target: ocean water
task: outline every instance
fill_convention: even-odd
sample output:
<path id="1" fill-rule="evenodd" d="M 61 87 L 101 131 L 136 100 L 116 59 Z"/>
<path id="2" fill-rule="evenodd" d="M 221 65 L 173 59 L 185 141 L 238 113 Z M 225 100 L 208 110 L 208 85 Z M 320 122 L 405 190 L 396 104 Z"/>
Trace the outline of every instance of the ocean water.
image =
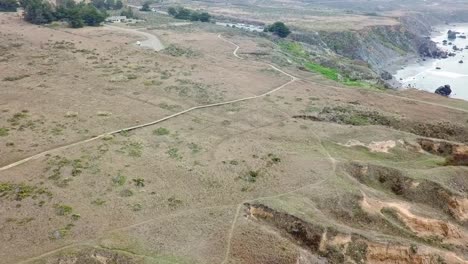
<path id="1" fill-rule="evenodd" d="M 448 40 L 459 48 L 463 48 L 463 51 L 456 51 L 456 56 L 445 59 L 430 59 L 407 65 L 396 73 L 395 77 L 402 83 L 403 87 L 411 87 L 428 91 L 433 92 L 440 86 L 447 84 L 451 85 L 452 93 L 450 97 L 468 100 L 468 49 L 464 49 L 468 44 L 468 39 L 458 38 L 454 40 Z M 468 37 L 468 24 L 458 24 L 449 26 L 445 25 L 436 28 L 432 38 L 438 45 L 442 49 L 453 53 L 453 46 L 447 45 L 443 46 L 443 40 L 447 40 L 447 31 L 450 30 L 462 33 Z M 465 62 L 462 64 L 458 63 L 461 59 Z M 440 66 L 440 70 L 435 68 Z"/>

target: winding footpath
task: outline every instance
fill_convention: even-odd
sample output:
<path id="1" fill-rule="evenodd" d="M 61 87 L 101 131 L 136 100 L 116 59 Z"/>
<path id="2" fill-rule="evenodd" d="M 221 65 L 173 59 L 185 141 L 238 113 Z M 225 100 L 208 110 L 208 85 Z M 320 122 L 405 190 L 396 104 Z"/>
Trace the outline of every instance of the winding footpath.
<path id="1" fill-rule="evenodd" d="M 282 70 L 271 64 L 265 63 L 274 70 L 279 72 L 291 78 L 289 79 L 291 80 L 267 92 L 262 94 L 228 101 L 210 104 L 197 106 L 184 110 L 162 118 L 151 122 L 138 125 L 117 130 L 101 134 L 91 138 L 66 145 L 48 150 L 42 152 L 27 158 L 15 162 L 0 168 L 0 172 L 20 165 L 30 161 L 38 159 L 46 155 L 90 142 L 102 138 L 106 136 L 118 134 L 123 132 L 127 132 L 141 128 L 148 127 L 185 114 L 200 109 L 215 107 L 261 98 L 278 91 L 299 79 L 296 77 Z M 224 38 L 218 34 L 218 38 L 236 47 L 232 54 L 237 58 L 242 59 L 237 53 L 240 48 L 238 45 Z M 158 39 L 153 35 L 147 33 L 131 29 L 127 29 L 111 26 L 105 26 L 107 27 L 116 29 L 140 33 L 144 33 L 152 36 Z"/>

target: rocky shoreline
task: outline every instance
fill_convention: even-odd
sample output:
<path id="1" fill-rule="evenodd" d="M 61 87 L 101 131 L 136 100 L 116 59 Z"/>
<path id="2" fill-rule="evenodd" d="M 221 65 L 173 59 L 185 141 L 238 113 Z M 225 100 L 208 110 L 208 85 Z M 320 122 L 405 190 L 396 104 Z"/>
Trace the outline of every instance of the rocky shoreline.
<path id="1" fill-rule="evenodd" d="M 423 56 L 427 54 L 421 54 L 421 58 L 404 64 L 406 66 L 392 73 L 402 84 L 401 86 L 405 88 L 416 88 L 437 93 L 441 95 L 464 99 L 468 99 L 466 90 L 464 87 L 467 81 L 468 71 L 462 65 L 467 55 L 468 47 L 468 43 L 466 35 L 468 31 L 468 25 L 456 23 L 456 24 L 447 24 L 434 26 L 430 41 L 434 42 L 440 51 L 436 56 Z M 453 87 L 452 89 L 446 89 L 447 85 Z"/>
<path id="2" fill-rule="evenodd" d="M 448 30 L 447 34 L 447 38 L 443 43 L 444 46 L 453 46 L 451 51 L 444 50 L 440 48 L 437 42 L 433 41 L 431 36 L 435 31 L 434 29 L 435 25 L 430 25 L 428 28 L 429 33 L 424 32 L 423 35 L 417 36 L 414 39 L 417 52 L 413 54 L 407 54 L 403 56 L 389 60 L 386 69 L 376 69 L 381 72 L 380 76 L 389 88 L 398 89 L 405 89 L 402 84 L 395 76 L 398 70 L 402 69 L 402 65 L 410 65 L 418 63 L 428 60 L 438 60 L 456 56 L 457 53 L 468 47 L 458 48 L 449 41 L 458 38 L 466 38 L 465 34 L 454 30 Z M 463 64 L 463 59 L 458 62 Z"/>

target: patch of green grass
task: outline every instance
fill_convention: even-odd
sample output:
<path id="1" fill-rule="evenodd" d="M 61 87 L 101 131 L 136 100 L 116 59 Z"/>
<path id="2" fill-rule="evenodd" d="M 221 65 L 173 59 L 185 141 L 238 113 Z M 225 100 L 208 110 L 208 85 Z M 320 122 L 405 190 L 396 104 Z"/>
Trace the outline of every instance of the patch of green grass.
<path id="1" fill-rule="evenodd" d="M 71 180 L 72 182 L 72 178 L 67 178 L 62 180 L 62 170 L 67 167 L 71 167 L 71 176 L 75 177 L 81 174 L 83 170 L 89 168 L 90 166 L 88 161 L 83 161 L 79 159 L 70 160 L 64 157 L 55 156 L 48 161 L 48 167 L 45 171 L 50 171 L 53 173 L 47 179 L 53 180 L 56 185 L 60 187 L 66 187 Z"/>
<path id="2" fill-rule="evenodd" d="M 135 157 L 141 157 L 143 152 L 143 144 L 139 142 L 127 142 L 125 146 L 122 149 L 121 147 L 121 151 L 125 152 L 128 156 Z"/>
<path id="3" fill-rule="evenodd" d="M 82 169 L 88 168 L 89 166 L 89 164 L 83 164 L 81 159 L 76 159 L 71 162 L 72 169 L 71 174 L 73 176 L 77 176 L 82 173 Z"/>
<path id="4" fill-rule="evenodd" d="M 145 185 L 145 180 L 142 178 L 137 178 L 132 180 L 134 183 L 136 187 L 144 187 Z"/>
<path id="5" fill-rule="evenodd" d="M 53 129 L 52 127 L 51 134 L 55 136 L 63 135 L 63 128 L 59 127 L 54 127 Z"/>
<path id="6" fill-rule="evenodd" d="M 8 183 L 0 183 L 0 198 L 4 197 L 12 199 L 18 201 L 28 198 L 36 199 L 40 196 L 46 196 L 51 198 L 53 194 L 46 189 L 33 186 L 22 183 L 18 184 Z"/>
<path id="7" fill-rule="evenodd" d="M 7 120 L 11 125 L 15 126 L 20 124 L 20 120 L 28 117 L 26 109 L 25 111 L 19 112 L 14 114 L 11 118 L 7 119 Z"/>
<path id="8" fill-rule="evenodd" d="M 161 127 L 159 128 L 158 128 L 154 130 L 153 129 L 153 134 L 160 136 L 166 135 L 170 134 L 170 132 L 167 128 Z"/>
<path id="9" fill-rule="evenodd" d="M 182 200 L 178 199 L 174 196 L 171 197 L 167 199 L 169 207 L 174 208 L 178 207 L 179 206 L 183 204 Z"/>
<path id="10" fill-rule="evenodd" d="M 355 261 L 355 263 L 365 263 L 362 261 L 366 259 L 366 257 L 368 248 L 368 244 L 364 241 L 361 241 L 357 240 L 359 241 L 354 241 L 350 243 L 347 249 L 346 253 L 351 259 Z"/>
<path id="11" fill-rule="evenodd" d="M 50 233 L 49 238 L 52 240 L 56 240 L 61 239 L 65 237 L 69 234 L 71 230 L 74 225 L 70 223 L 64 227 L 56 230 Z"/>
<path id="12" fill-rule="evenodd" d="M 200 55 L 199 53 L 189 48 L 184 48 L 179 46 L 173 45 L 175 44 L 170 44 L 165 48 L 163 52 L 168 55 L 175 57 L 183 57 L 181 56 L 188 57 L 196 57 Z"/>
<path id="13" fill-rule="evenodd" d="M 179 109 L 181 107 L 178 105 L 171 105 L 167 103 L 163 102 L 163 103 L 158 104 L 159 107 L 163 109 L 171 111 Z"/>
<path id="14" fill-rule="evenodd" d="M 353 80 L 345 76 L 341 76 L 338 70 L 331 68 L 326 67 L 313 62 L 308 62 L 304 64 L 306 68 L 311 71 L 316 72 L 322 75 L 326 78 L 335 81 L 339 82 L 347 86 L 354 87 L 366 88 L 371 89 L 378 89 L 369 83 L 362 81 L 357 80 Z"/>
<path id="15" fill-rule="evenodd" d="M 312 103 L 308 103 L 306 107 L 303 111 L 305 113 L 311 113 L 318 112 L 322 109 L 316 106 Z"/>
<path id="16" fill-rule="evenodd" d="M 384 115 L 376 111 L 359 110 L 352 107 L 344 106 L 337 106 L 335 107 L 327 107 L 323 108 L 319 114 L 321 118 L 328 121 L 343 124 L 353 125 L 357 126 L 370 125 L 377 125 L 390 126 L 398 121 L 393 117 Z"/>
<path id="17" fill-rule="evenodd" d="M 301 43 L 292 41 L 281 41 L 279 44 L 281 50 L 293 56 L 295 61 L 300 64 L 303 64 L 305 68 L 311 71 L 316 72 L 322 75 L 326 78 L 335 81 L 339 82 L 347 86 L 353 87 L 368 88 L 375 88 L 369 83 L 357 80 L 353 80 L 347 77 L 342 75 L 337 69 L 326 67 L 311 61 L 310 59 L 310 55 L 304 48 Z"/>
<path id="18" fill-rule="evenodd" d="M 255 183 L 257 179 L 260 174 L 261 173 L 257 170 L 253 171 L 255 170 L 250 170 L 243 178 L 244 180 L 248 182 Z"/>
<path id="19" fill-rule="evenodd" d="M 31 76 L 26 74 L 24 75 L 12 76 L 6 77 L 2 80 L 5 81 L 15 81 L 23 79 L 28 77 Z"/>
<path id="20" fill-rule="evenodd" d="M 170 148 L 166 153 L 172 158 L 178 160 L 182 159 L 182 158 L 179 153 L 177 148 Z"/>
<path id="21" fill-rule="evenodd" d="M 9 129 L 7 128 L 1 127 L 0 130 L 0 137 L 8 136 L 9 132 Z"/>
<path id="22" fill-rule="evenodd" d="M 125 189 L 123 190 L 118 194 L 122 197 L 129 197 L 134 195 L 132 194 L 134 194 L 132 190 L 128 189 Z"/>
<path id="23" fill-rule="evenodd" d="M 126 176 L 122 175 L 119 171 L 118 175 L 112 178 L 112 182 L 117 185 L 122 186 L 126 183 Z"/>
<path id="24" fill-rule="evenodd" d="M 201 147 L 194 143 L 189 143 L 188 146 L 189 149 L 191 149 L 192 153 L 193 154 L 197 153 L 201 151 Z"/>
<path id="25" fill-rule="evenodd" d="M 76 221 L 80 219 L 81 217 L 81 215 L 79 214 L 72 214 L 71 217 L 72 220 Z"/>
<path id="26" fill-rule="evenodd" d="M 24 218 L 8 218 L 6 219 L 6 223 L 14 223 L 21 226 L 22 225 L 28 224 L 30 222 L 35 220 L 35 218 L 33 217 L 28 217 Z"/>
<path id="27" fill-rule="evenodd" d="M 94 200 L 91 202 L 91 204 L 99 206 L 105 204 L 106 202 L 106 201 L 100 198 L 98 198 Z"/>
<path id="28" fill-rule="evenodd" d="M 294 56 L 302 58 L 308 58 L 309 56 L 309 54 L 305 51 L 303 47 L 300 43 L 291 41 L 281 41 L 279 44 L 280 48 L 285 51 L 293 55 Z"/>
<path id="29" fill-rule="evenodd" d="M 281 158 L 280 158 L 274 154 L 273 153 L 269 153 L 267 156 L 269 159 L 270 157 L 270 162 L 274 164 L 280 163 L 281 162 Z"/>
<path id="30" fill-rule="evenodd" d="M 138 78 L 138 76 L 134 74 L 131 74 L 127 75 L 127 77 L 128 80 L 133 80 Z"/>
<path id="31" fill-rule="evenodd" d="M 339 74 L 337 70 L 331 68 L 325 67 L 315 63 L 311 62 L 307 62 L 306 64 L 305 62 L 305 66 L 308 70 L 316 72 L 321 74 L 325 77 L 332 80 L 337 81 L 339 80 Z"/>
<path id="32" fill-rule="evenodd" d="M 128 131 L 122 131 L 118 133 L 120 134 L 119 135 L 123 136 L 124 137 L 129 137 L 130 136 L 130 132 Z"/>
<path id="33" fill-rule="evenodd" d="M 55 207 L 55 211 L 56 215 L 63 216 L 71 214 L 73 210 L 71 206 L 65 205 L 61 205 L 57 204 L 53 207 Z"/>
<path id="34" fill-rule="evenodd" d="M 136 203 L 136 204 L 131 205 L 132 210 L 136 212 L 139 211 L 140 211 L 144 208 L 143 207 L 140 203 Z"/>

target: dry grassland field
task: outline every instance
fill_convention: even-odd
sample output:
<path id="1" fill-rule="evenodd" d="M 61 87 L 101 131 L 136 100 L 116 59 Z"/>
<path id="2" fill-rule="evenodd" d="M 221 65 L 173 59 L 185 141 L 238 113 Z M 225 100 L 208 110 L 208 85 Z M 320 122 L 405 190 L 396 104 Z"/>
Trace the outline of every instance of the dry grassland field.
<path id="1" fill-rule="evenodd" d="M 37 26 L 25 22 L 14 13 L 0 13 L 0 263 L 63 264 L 218 263 L 223 264 L 246 263 L 468 263 L 468 102 L 415 90 L 398 91 L 350 87 L 299 67 L 269 39 L 237 30 L 200 22 L 176 24 L 174 19 L 151 20 L 139 26 L 105 26 L 74 29 L 58 26 Z M 146 41 L 141 31 L 158 37 L 166 49 L 159 51 L 137 46 L 136 41 Z M 355 27 L 378 23 L 398 23 L 393 19 L 371 18 Z M 216 7 L 216 11 L 237 16 L 241 10 Z M 351 16 L 339 21 L 350 26 L 361 17 Z M 138 127 L 173 115 L 170 119 Z M 313 16 L 296 21 L 304 24 Z"/>

